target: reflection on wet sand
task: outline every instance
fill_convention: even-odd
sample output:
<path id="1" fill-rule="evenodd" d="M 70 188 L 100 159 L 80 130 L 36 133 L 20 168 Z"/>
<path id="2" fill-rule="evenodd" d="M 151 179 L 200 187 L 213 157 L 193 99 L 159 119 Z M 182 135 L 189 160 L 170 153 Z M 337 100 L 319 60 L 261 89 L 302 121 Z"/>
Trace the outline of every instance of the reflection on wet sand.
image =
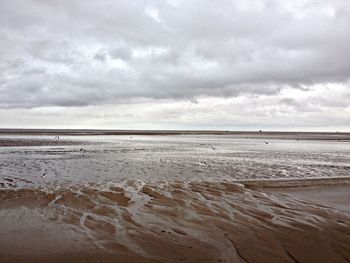
<path id="1" fill-rule="evenodd" d="M 267 145 L 264 138 L 256 139 L 227 136 L 174 136 L 80 137 L 65 139 L 60 133 L 60 139 L 35 137 L 0 138 L 0 262 L 270 262 L 350 262 L 350 256 L 350 165 L 350 145 L 344 141 L 339 143 L 330 135 L 331 141 L 292 141 L 291 134 L 288 141 L 273 139 L 271 134 Z M 342 140 L 349 135 L 342 134 Z"/>
<path id="2" fill-rule="evenodd" d="M 62 253 L 67 260 L 89 248 L 87 257 L 97 255 L 106 261 L 117 258 L 121 260 L 133 258 L 138 262 L 197 262 L 348 262 L 350 255 L 350 217 L 348 213 L 327 206 L 304 201 L 284 195 L 276 196 L 258 189 L 252 190 L 239 183 L 194 181 L 190 182 L 162 182 L 155 184 L 146 184 L 135 181 L 129 181 L 122 185 L 116 185 L 60 186 L 50 190 L 29 189 L 13 190 L 9 189 L 0 191 L 1 205 L 1 218 L 6 217 L 6 211 L 11 211 L 12 216 L 22 213 L 24 208 L 37 212 L 41 219 L 52 222 L 59 226 L 63 226 L 70 236 L 78 240 L 79 246 L 71 247 L 68 254 Z M 37 254 L 35 250 L 26 253 L 24 257 L 28 262 L 48 251 L 40 248 Z M 17 223 L 19 228 L 26 229 L 28 224 L 25 219 Z M 33 240 L 22 241 L 24 247 L 32 244 Z M 5 240 L 1 240 L 1 255 L 5 254 L 3 244 Z M 62 239 L 62 234 L 54 231 L 55 235 Z M 56 240 L 60 246 L 66 246 Z M 5 229 L 4 222 L 0 229 Z M 12 238 L 17 238 L 15 232 Z"/>

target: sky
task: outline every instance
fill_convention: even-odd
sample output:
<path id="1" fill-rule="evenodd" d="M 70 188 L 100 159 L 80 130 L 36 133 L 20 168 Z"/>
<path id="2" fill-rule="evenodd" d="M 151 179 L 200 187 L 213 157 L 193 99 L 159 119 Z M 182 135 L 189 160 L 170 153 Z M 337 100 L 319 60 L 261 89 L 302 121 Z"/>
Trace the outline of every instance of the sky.
<path id="1" fill-rule="evenodd" d="M 103 129 L 180 129 L 239 130 L 350 131 L 350 0 L 233 0 L 200 1 L 195 0 L 123 1 L 110 0 L 98 1 L 74 0 L 0 0 L 0 128 L 80 128 Z"/>

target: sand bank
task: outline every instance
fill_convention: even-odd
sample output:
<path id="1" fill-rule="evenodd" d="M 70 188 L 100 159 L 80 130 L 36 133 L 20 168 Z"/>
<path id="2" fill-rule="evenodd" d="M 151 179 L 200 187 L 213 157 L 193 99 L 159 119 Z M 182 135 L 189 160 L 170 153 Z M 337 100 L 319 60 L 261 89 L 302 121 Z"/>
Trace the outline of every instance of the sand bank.
<path id="1" fill-rule="evenodd" d="M 350 212 L 350 177 L 338 178 L 316 178 L 299 180 L 295 179 L 273 180 L 255 180 L 239 181 L 247 187 L 251 189 L 258 189 L 265 192 L 272 193 L 276 195 L 283 194 L 296 198 L 327 206 L 341 210 Z"/>
<path id="2" fill-rule="evenodd" d="M 286 189 L 277 188 L 265 189 L 267 191 L 271 193 L 278 194 L 286 194 L 295 198 L 305 200 L 326 206 L 338 209 L 344 211 L 350 212 L 350 185 L 332 185 L 326 187 L 322 186 L 290 188 Z"/>
<path id="3" fill-rule="evenodd" d="M 183 262 L 348 262 L 350 258 L 350 215 L 348 211 L 331 205 L 336 199 L 324 205 L 304 197 L 310 188 L 303 188 L 303 194 L 292 195 L 292 188 L 269 191 L 265 188 L 261 189 L 249 189 L 238 183 L 197 181 L 189 182 L 159 182 L 155 184 L 130 181 L 123 185 L 62 186 L 49 190 L 0 190 L 1 205 L 0 236 L 0 258 L 1 262 L 81 262 L 113 262 Z M 318 187 L 311 190 L 313 196 L 317 192 L 318 201 L 330 192 L 329 187 Z M 350 189 L 343 186 L 342 193 L 349 193 Z M 345 202 L 343 197 L 339 203 Z"/>
<path id="4" fill-rule="evenodd" d="M 3 136 L 0 160 L 0 262 L 270 262 L 350 262 L 350 252 L 349 173 L 349 144 L 332 141 L 276 141 L 266 144 L 264 140 L 236 139 L 224 136 L 159 136 L 93 137 L 58 139 L 62 145 L 52 145 L 54 139 L 50 136 Z M 72 146 L 64 143 L 70 141 L 86 140 L 92 144 L 80 144 Z"/>

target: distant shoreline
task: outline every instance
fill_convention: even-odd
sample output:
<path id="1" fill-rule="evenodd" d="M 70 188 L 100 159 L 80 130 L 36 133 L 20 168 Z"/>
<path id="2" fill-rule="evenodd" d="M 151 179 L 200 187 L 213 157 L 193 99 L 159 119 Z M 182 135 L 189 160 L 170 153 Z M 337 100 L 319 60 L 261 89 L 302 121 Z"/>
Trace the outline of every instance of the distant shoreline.
<path id="1" fill-rule="evenodd" d="M 281 139 L 300 140 L 333 140 L 350 141 L 350 132 L 296 132 L 264 131 L 233 131 L 211 130 L 109 130 L 87 129 L 4 129 L 0 129 L 0 135 L 57 135 L 82 136 L 105 135 L 178 135 L 228 135 L 243 138 Z"/>

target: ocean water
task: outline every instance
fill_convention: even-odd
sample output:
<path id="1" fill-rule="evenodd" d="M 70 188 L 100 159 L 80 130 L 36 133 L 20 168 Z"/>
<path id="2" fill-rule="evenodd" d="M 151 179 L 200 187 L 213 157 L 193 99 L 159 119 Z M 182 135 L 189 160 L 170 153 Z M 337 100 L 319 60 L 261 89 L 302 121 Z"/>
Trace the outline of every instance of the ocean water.
<path id="1" fill-rule="evenodd" d="M 232 136 L 199 135 L 199 136 L 188 135 L 178 136 L 61 136 L 59 144 L 52 143 L 53 136 L 12 136 L 11 139 L 22 140 L 48 141 L 52 144 L 48 146 L 28 146 L 0 147 L 0 182 L 2 187 L 30 187 L 56 183 L 121 183 L 129 180 L 146 182 L 206 180 L 210 181 L 256 179 L 301 178 L 332 177 L 350 176 L 350 142 L 345 142 L 316 140 L 312 141 L 251 139 L 239 138 Z M 65 145 L 65 141 L 74 143 Z M 3 136 L 0 138 L 5 139 L 10 137 Z"/>

